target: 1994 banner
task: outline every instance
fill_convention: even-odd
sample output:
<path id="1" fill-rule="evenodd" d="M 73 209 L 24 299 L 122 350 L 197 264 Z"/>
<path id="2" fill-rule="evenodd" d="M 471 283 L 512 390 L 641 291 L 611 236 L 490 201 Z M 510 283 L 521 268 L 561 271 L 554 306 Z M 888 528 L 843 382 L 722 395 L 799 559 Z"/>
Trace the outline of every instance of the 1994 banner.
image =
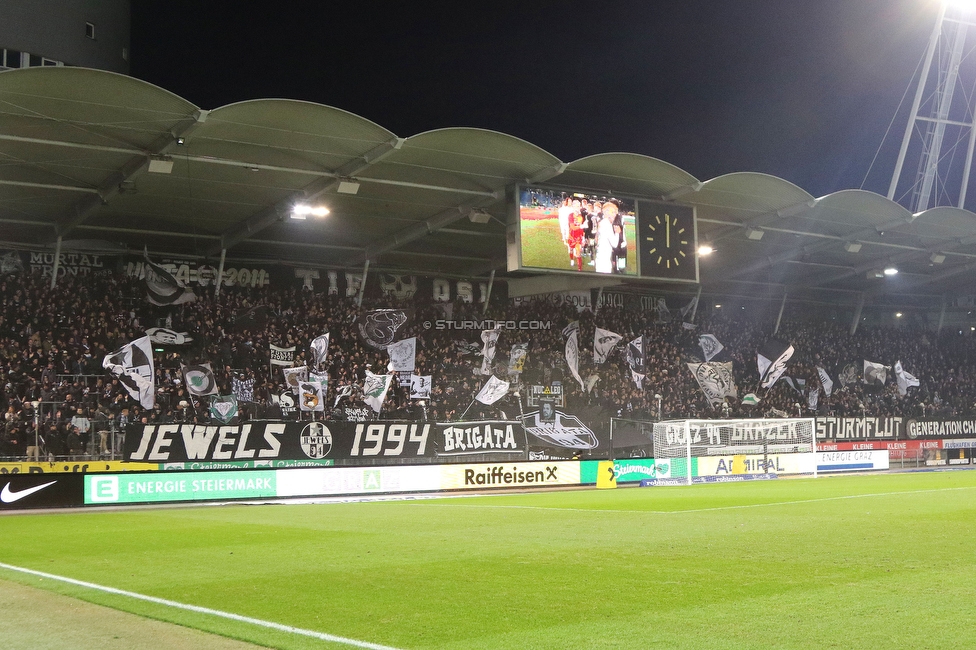
<path id="1" fill-rule="evenodd" d="M 515 421 L 484 421 L 457 423 L 428 423 L 385 421 L 363 422 L 292 422 L 260 421 L 241 425 L 217 426 L 186 424 L 134 425 L 127 429 L 123 450 L 125 460 L 131 462 L 159 462 L 328 459 L 350 460 L 355 459 L 391 460 L 484 454 L 512 457 L 527 454 L 527 448 L 523 428 Z"/>

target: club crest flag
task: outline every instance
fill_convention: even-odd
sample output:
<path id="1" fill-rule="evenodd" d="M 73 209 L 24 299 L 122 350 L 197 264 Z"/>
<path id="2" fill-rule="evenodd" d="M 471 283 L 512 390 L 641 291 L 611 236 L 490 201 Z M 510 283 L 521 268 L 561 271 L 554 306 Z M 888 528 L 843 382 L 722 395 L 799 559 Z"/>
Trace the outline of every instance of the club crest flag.
<path id="1" fill-rule="evenodd" d="M 377 375 L 367 370 L 363 386 L 363 399 L 365 403 L 373 409 L 376 413 L 380 413 L 393 379 L 394 374 Z"/>
<path id="2" fill-rule="evenodd" d="M 521 373 L 523 370 L 528 348 L 528 343 L 521 343 L 512 346 L 510 351 L 509 370 L 510 374 Z"/>
<path id="3" fill-rule="evenodd" d="M 819 388 L 815 388 L 810 390 L 807 396 L 808 408 L 813 411 L 815 411 L 818 409 L 819 399 Z"/>
<path id="4" fill-rule="evenodd" d="M 196 297 L 193 291 L 189 289 L 169 271 L 162 266 L 152 262 L 146 253 L 144 271 L 148 299 L 153 305 L 162 306 L 185 304 L 194 301 Z"/>
<path id="5" fill-rule="evenodd" d="M 478 401 L 486 405 L 493 404 L 506 395 L 509 389 L 510 383 L 500 379 L 492 375 L 482 388 L 475 398 Z"/>
<path id="6" fill-rule="evenodd" d="M 432 376 L 412 375 L 410 386 L 410 399 L 429 399 L 430 397 L 432 384 Z"/>
<path id="7" fill-rule="evenodd" d="M 185 385 L 189 394 L 195 397 L 200 397 L 217 394 L 218 390 L 215 377 L 210 362 L 192 365 L 181 365 L 181 369 L 184 376 Z"/>
<path id="8" fill-rule="evenodd" d="M 330 333 L 325 333 L 315 338 L 310 344 L 310 350 L 312 357 L 312 368 L 320 368 L 325 362 L 327 357 L 330 341 Z"/>
<path id="9" fill-rule="evenodd" d="M 917 378 L 904 370 L 900 360 L 895 363 L 894 370 L 898 391 L 900 396 L 906 396 L 908 387 L 919 387 L 920 383 Z"/>
<path id="10" fill-rule="evenodd" d="M 879 363 L 864 360 L 863 371 L 863 383 L 870 385 L 885 385 L 887 378 L 887 367 Z"/>
<path id="11" fill-rule="evenodd" d="M 582 390 L 584 387 L 584 383 L 579 373 L 579 358 L 578 337 L 579 333 L 578 330 L 573 332 L 568 336 L 565 348 L 565 358 L 570 371 L 572 375 L 579 383 Z"/>
<path id="12" fill-rule="evenodd" d="M 792 357 L 794 350 L 793 346 L 775 339 L 770 339 L 764 343 L 757 354 L 757 361 L 760 378 L 760 384 L 762 388 L 771 388 L 785 371 L 788 360 Z"/>
<path id="13" fill-rule="evenodd" d="M 838 375 L 839 382 L 845 387 L 848 385 L 857 383 L 859 379 L 858 365 L 854 363 L 848 363 Z"/>
<path id="14" fill-rule="evenodd" d="M 233 418 L 238 416 L 239 412 L 237 398 L 231 394 L 227 396 L 216 396 L 212 399 L 209 410 L 211 418 L 225 424 L 230 423 Z"/>
<path id="15" fill-rule="evenodd" d="M 622 336 L 611 331 L 596 327 L 594 333 L 593 355 L 594 363 L 599 364 L 605 363 L 609 355 L 618 342 L 622 339 Z"/>
<path id="16" fill-rule="evenodd" d="M 644 369 L 644 336 L 639 336 L 627 344 L 626 355 L 626 361 L 633 374 L 637 374 Z"/>
<path id="17" fill-rule="evenodd" d="M 163 345 L 184 345 L 193 341 L 193 337 L 187 332 L 177 332 L 170 329 L 159 327 L 147 329 L 145 333 L 149 336 L 152 343 Z"/>
<path id="18" fill-rule="evenodd" d="M 359 332 L 364 341 L 372 347 L 385 350 L 395 340 L 397 332 L 408 320 L 408 312 L 402 309 L 377 309 L 362 314 L 358 319 Z"/>
<path id="19" fill-rule="evenodd" d="M 817 372 L 823 388 L 825 396 L 830 397 L 833 390 L 833 382 L 825 369 L 821 367 L 817 367 Z"/>
<path id="20" fill-rule="evenodd" d="M 388 370 L 392 372 L 402 372 L 411 373 L 415 370 L 416 347 L 416 336 L 389 344 L 386 349 L 390 359 L 388 366 Z"/>
<path id="21" fill-rule="evenodd" d="M 329 384 L 329 374 L 326 372 L 319 373 L 310 371 L 308 374 L 308 382 L 320 384 L 324 396 L 327 393 Z"/>
<path id="22" fill-rule="evenodd" d="M 308 369 L 305 365 L 300 367 L 292 368 L 282 368 L 285 383 L 292 392 L 298 396 L 300 388 L 300 383 L 308 380 Z"/>
<path id="23" fill-rule="evenodd" d="M 132 342 L 105 356 L 103 360 L 103 367 L 109 370 L 123 385 L 131 397 L 139 402 L 143 408 L 150 409 L 155 406 L 155 392 L 154 369 L 151 342 L 147 335 Z"/>
<path id="24" fill-rule="evenodd" d="M 725 348 L 713 334 L 705 334 L 699 337 L 699 343 L 702 349 L 706 363 L 710 361 Z"/>
<path id="25" fill-rule="evenodd" d="M 284 348 L 269 344 L 270 354 L 270 365 L 290 366 L 293 363 L 296 347 L 292 346 L 288 348 Z"/>
<path id="26" fill-rule="evenodd" d="M 486 330 L 482 331 L 481 336 L 483 344 L 482 351 L 483 359 L 480 374 L 484 375 L 488 375 L 492 374 L 491 369 L 497 349 L 497 342 L 500 332 L 499 328 L 491 330 Z"/>
<path id="27" fill-rule="evenodd" d="M 731 362 L 707 362 L 705 363 L 687 363 L 689 368 L 710 405 L 714 407 L 722 403 L 726 397 L 737 398 L 737 389 L 733 379 Z"/>
<path id="28" fill-rule="evenodd" d="M 299 406 L 301 411 L 306 412 L 320 412 L 324 411 L 324 399 L 322 386 L 319 382 L 303 381 L 299 383 Z"/>

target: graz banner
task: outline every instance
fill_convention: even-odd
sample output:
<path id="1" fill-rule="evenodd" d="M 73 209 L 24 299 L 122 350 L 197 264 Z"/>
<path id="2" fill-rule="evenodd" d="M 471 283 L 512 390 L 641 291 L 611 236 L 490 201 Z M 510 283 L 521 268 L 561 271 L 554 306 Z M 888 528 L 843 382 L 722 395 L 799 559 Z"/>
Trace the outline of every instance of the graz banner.
<path id="1" fill-rule="evenodd" d="M 127 428 L 123 449 L 124 459 L 130 462 L 181 463 L 200 461 L 258 461 L 319 459 L 389 461 L 392 465 L 408 458 L 450 457 L 471 454 L 498 454 L 504 457 L 526 453 L 526 444 L 521 426 L 514 422 L 496 421 L 445 423 L 381 421 L 363 422 L 298 422 L 259 421 L 238 425 L 218 426 L 186 424 L 134 425 Z"/>
<path id="2" fill-rule="evenodd" d="M 905 437 L 905 428 L 903 418 L 897 417 L 868 417 L 864 418 L 848 417 L 817 417 L 816 422 L 816 440 L 891 440 Z"/>

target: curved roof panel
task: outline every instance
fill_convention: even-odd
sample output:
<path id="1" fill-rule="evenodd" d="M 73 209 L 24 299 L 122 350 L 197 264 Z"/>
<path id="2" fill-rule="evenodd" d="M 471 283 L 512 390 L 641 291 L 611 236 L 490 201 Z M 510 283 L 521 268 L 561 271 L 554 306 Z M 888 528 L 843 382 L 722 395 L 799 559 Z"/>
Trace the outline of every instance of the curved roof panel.
<path id="1" fill-rule="evenodd" d="M 569 186 L 608 192 L 641 196 L 664 196 L 679 188 L 697 186 L 699 182 L 695 177 L 676 166 L 658 159 L 638 154 L 617 152 L 591 155 L 569 163 L 555 182 Z"/>

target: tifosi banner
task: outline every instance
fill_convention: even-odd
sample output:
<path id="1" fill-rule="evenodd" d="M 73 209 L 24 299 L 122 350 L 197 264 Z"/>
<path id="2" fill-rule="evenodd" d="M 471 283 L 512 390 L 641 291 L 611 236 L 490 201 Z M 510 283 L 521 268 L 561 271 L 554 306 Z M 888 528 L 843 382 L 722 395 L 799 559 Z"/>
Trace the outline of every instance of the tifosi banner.
<path id="1" fill-rule="evenodd" d="M 365 459 L 381 463 L 386 459 L 392 464 L 406 458 L 427 458 L 461 456 L 472 454 L 498 454 L 502 459 L 527 453 L 523 429 L 517 422 L 493 421 L 454 423 L 428 423 L 385 421 L 359 422 L 286 422 L 258 421 L 240 425 L 214 426 L 186 424 L 134 425 L 127 429 L 124 446 L 124 459 L 129 462 L 172 463 L 189 463 L 199 461 L 253 461 L 255 467 L 272 465 L 268 461 L 338 459 L 342 460 Z"/>
<path id="2" fill-rule="evenodd" d="M 970 437 L 976 435 L 976 420 L 951 420 L 947 421 L 931 420 L 909 420 L 907 424 L 907 434 L 909 438 L 943 438 Z"/>

